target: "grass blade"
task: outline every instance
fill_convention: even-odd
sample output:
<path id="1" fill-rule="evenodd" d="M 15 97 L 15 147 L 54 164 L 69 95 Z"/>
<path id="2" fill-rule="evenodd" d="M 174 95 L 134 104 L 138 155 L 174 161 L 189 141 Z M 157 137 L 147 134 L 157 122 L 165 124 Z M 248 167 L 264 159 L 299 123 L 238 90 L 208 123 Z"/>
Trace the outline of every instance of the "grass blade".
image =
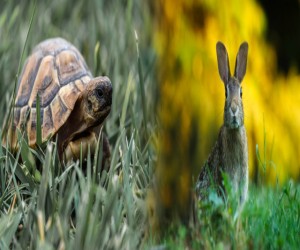
<path id="1" fill-rule="evenodd" d="M 41 115 L 40 98 L 39 94 L 37 94 L 36 99 L 36 142 L 39 149 L 42 144 L 42 126 Z"/>
<path id="2" fill-rule="evenodd" d="M 32 26 L 36 10 L 36 0 L 34 2 L 34 7 L 32 12 L 28 30 L 26 36 L 25 42 L 22 51 L 21 56 L 19 62 L 17 71 L 15 79 L 13 93 L 10 103 L 10 108 L 5 120 L 2 137 L 2 141 L 4 137 L 6 137 L 9 125 L 9 123 L 13 122 L 13 119 L 10 118 L 15 116 L 14 115 L 13 113 L 14 111 L 13 107 L 15 102 L 17 86 L 18 81 L 20 72 L 21 70 L 21 64 L 23 60 L 26 46 L 27 46 L 27 44 L 29 36 Z"/>
<path id="3" fill-rule="evenodd" d="M 147 115 L 146 102 L 145 92 L 144 85 L 144 80 L 142 70 L 142 68 L 140 56 L 138 44 L 138 36 L 136 30 L 135 32 L 136 42 L 137 54 L 138 72 L 140 86 L 141 96 L 142 105 L 143 115 L 143 119 L 145 127 L 146 128 Z M 146 129 L 145 131 L 147 131 Z"/>
<path id="4" fill-rule="evenodd" d="M 14 213 L 13 215 L 7 216 L 1 216 L 0 225 L 0 249 L 11 249 L 10 247 L 10 243 L 11 243 L 14 236 L 17 230 L 19 224 L 22 217 L 22 215 L 19 211 L 18 213 Z"/>

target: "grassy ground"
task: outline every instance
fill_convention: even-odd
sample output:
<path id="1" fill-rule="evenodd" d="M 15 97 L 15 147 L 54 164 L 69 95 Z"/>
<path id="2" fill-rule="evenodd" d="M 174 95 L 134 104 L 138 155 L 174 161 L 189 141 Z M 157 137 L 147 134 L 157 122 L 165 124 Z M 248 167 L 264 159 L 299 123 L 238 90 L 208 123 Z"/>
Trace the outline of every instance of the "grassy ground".
<path id="1" fill-rule="evenodd" d="M 300 200 L 299 187 L 291 182 L 282 187 L 271 188 L 251 186 L 248 200 L 240 217 L 234 221 L 234 202 L 230 201 L 224 203 L 212 195 L 211 203 L 198 205 L 196 223 L 186 227 L 182 226 L 170 229 L 161 241 L 153 240 L 148 230 L 146 194 L 150 184 L 157 157 L 154 149 L 157 143 L 157 125 L 155 111 L 156 94 L 155 61 L 155 53 L 151 45 L 151 13 L 147 4 L 142 1 L 72 1 L 72 11 L 68 11 L 71 1 L 48 0 L 37 3 L 34 16 L 34 2 L 4 1 L 0 11 L 0 124 L 4 124 L 4 117 L 8 113 L 9 99 L 13 91 L 19 62 L 23 65 L 24 60 L 37 43 L 49 37 L 60 36 L 72 42 L 83 54 L 94 75 L 108 75 L 112 81 L 114 90 L 112 110 L 104 128 L 112 147 L 111 171 L 100 176 L 97 167 L 101 152 L 86 161 L 86 171 L 82 171 L 80 162 L 61 167 L 57 161 L 55 143 L 49 143 L 43 152 L 30 150 L 24 141 L 19 153 L 14 156 L 0 148 L 0 249 L 135 249 L 139 248 L 160 249 L 206 248 L 211 249 L 240 248 L 295 249 L 300 245 Z M 25 45 L 30 20 L 33 16 L 32 25 Z M 27 157 L 27 161 L 20 164 L 19 157 Z M 138 36 L 139 55 L 134 30 Z M 35 155 L 37 160 L 32 160 L 28 155 Z M 36 166 L 42 166 L 43 171 L 38 171 Z M 24 47 L 24 58 L 20 57 Z"/>
<path id="2" fill-rule="evenodd" d="M 172 230 L 164 240 L 164 244 L 171 249 L 183 249 L 187 246 L 192 249 L 298 249 L 300 241 L 300 202 L 300 187 L 290 182 L 281 188 L 262 187 L 250 186 L 248 202 L 245 205 L 242 213 L 235 221 L 233 212 L 235 205 L 232 199 L 224 203 L 212 195 L 210 203 L 203 204 L 199 205 L 197 212 L 198 218 L 197 223 L 191 227 L 180 227 Z"/>

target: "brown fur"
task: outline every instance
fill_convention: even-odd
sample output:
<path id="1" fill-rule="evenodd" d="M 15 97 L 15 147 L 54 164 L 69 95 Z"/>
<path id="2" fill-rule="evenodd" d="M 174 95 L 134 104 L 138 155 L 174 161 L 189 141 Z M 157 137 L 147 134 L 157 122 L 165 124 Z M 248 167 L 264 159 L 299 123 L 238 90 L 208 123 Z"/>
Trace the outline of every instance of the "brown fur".
<path id="1" fill-rule="evenodd" d="M 244 126 L 237 129 L 229 129 L 224 126 L 222 126 L 216 143 L 209 157 L 207 162 L 202 169 L 199 176 L 196 188 L 199 198 L 204 198 L 206 195 L 209 188 L 213 185 L 223 189 L 222 177 L 222 173 L 226 173 L 232 182 L 233 188 L 237 193 L 240 189 L 241 203 L 245 201 L 247 195 L 248 181 L 248 154 L 246 132 Z"/>

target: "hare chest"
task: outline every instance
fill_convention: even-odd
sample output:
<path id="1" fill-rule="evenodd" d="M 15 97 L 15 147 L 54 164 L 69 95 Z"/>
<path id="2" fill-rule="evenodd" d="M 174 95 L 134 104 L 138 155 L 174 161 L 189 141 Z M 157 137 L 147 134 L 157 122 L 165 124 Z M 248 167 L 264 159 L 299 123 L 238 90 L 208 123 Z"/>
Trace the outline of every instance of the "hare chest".
<path id="1" fill-rule="evenodd" d="M 236 156 L 238 155 L 229 154 L 224 160 L 223 170 L 228 176 L 234 190 L 237 191 L 239 186 L 243 179 L 243 159 L 239 159 L 241 158 Z"/>
<path id="2" fill-rule="evenodd" d="M 226 136 L 223 137 L 223 150 L 224 150 L 222 155 L 223 159 L 223 170 L 228 176 L 231 182 L 234 191 L 242 190 L 247 181 L 248 175 L 247 143 L 244 129 L 240 129 L 236 131 L 225 131 Z"/>

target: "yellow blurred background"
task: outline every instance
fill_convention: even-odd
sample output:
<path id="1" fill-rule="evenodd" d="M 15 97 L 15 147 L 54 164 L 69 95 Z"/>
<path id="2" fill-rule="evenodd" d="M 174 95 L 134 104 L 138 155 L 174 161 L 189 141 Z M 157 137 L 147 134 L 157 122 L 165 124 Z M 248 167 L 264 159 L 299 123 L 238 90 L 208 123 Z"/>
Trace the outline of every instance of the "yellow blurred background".
<path id="1" fill-rule="evenodd" d="M 299 158 L 300 154 L 300 111 L 300 75 L 295 68 L 290 68 L 286 74 L 279 73 L 277 69 L 277 59 L 275 51 L 266 38 L 267 23 L 266 16 L 261 6 L 255 0 L 229 0 L 225 1 L 207 0 L 158 0 L 155 5 L 156 19 L 154 41 L 159 57 L 158 69 L 160 82 L 160 101 L 158 107 L 162 127 L 160 148 L 161 157 L 157 173 L 172 182 L 174 177 L 179 176 L 181 180 L 162 189 L 162 195 L 168 197 L 179 182 L 181 187 L 176 192 L 189 192 L 183 188 L 196 181 L 188 177 L 190 172 L 196 177 L 209 154 L 217 138 L 219 129 L 223 121 L 223 112 L 225 96 L 223 83 L 219 78 L 216 55 L 216 43 L 220 40 L 225 44 L 229 54 L 230 66 L 233 73 L 237 49 L 243 41 L 249 42 L 249 51 L 247 72 L 242 84 L 245 121 L 248 139 L 249 157 L 249 172 L 251 179 L 257 182 L 261 178 L 265 183 L 275 184 L 277 179 L 281 184 L 290 177 L 299 180 L 300 174 Z M 256 149 L 260 152 L 260 162 L 257 156 Z"/>

